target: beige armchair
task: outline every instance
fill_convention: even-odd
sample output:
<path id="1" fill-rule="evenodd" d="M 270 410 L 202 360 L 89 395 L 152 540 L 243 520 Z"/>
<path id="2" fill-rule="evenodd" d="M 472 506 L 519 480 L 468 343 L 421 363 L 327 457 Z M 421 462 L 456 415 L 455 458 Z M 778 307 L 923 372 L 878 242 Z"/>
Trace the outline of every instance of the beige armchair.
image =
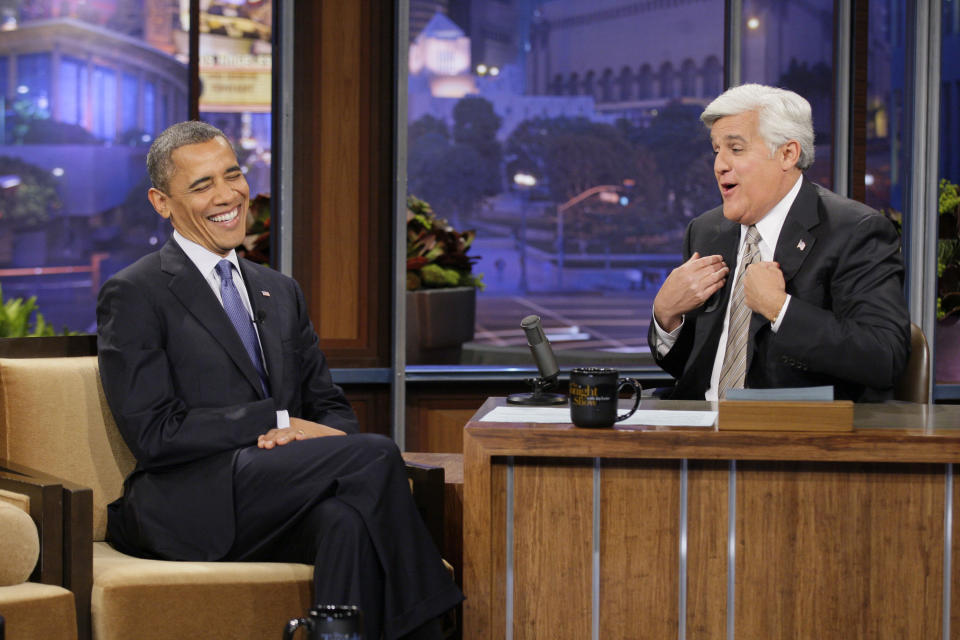
<path id="1" fill-rule="evenodd" d="M 312 603 L 312 567 L 304 564 L 260 563 L 176 562 L 138 559 L 121 553 L 106 544 L 106 505 L 121 494 L 123 478 L 133 469 L 134 461 L 114 423 L 101 388 L 96 356 L 28 359 L 0 359 L 0 465 L 26 475 L 35 470 L 62 477 L 75 492 L 64 491 L 64 536 L 75 557 L 64 558 L 65 576 L 80 603 L 89 602 L 89 629 L 81 604 L 80 638 L 91 636 L 97 640 L 171 638 L 258 638 L 278 637 L 288 619 L 302 615 Z M 82 549 L 92 549 L 92 557 L 84 561 Z M 8 617 L 8 637 L 12 640 L 12 622 Z M 93 490 L 84 495 L 82 486 Z"/>
<path id="2" fill-rule="evenodd" d="M 31 499 L 29 495 L 0 489 L 0 615 L 4 620 L 4 626 L 7 640 L 43 639 L 48 640 L 74 640 L 78 637 L 73 594 L 62 587 L 28 580 L 37 566 L 40 555 L 40 539 L 37 526 L 30 514 Z"/>
<path id="3" fill-rule="evenodd" d="M 0 358 L 0 489 L 24 486 L 34 499 L 30 509 L 35 521 L 40 522 L 40 559 L 36 573 L 46 583 L 62 585 L 74 593 L 79 638 L 100 640 L 190 638 L 256 639 L 278 637 L 288 619 L 302 615 L 312 605 L 312 567 L 306 564 L 274 563 L 181 562 L 138 559 L 118 552 L 106 542 L 106 505 L 122 494 L 122 482 L 135 463 L 114 422 L 102 390 L 96 356 L 27 358 L 21 359 Z M 443 536 L 443 469 L 407 463 L 414 498 L 438 546 Z M 4 606 L 0 597 L 0 616 Z"/>

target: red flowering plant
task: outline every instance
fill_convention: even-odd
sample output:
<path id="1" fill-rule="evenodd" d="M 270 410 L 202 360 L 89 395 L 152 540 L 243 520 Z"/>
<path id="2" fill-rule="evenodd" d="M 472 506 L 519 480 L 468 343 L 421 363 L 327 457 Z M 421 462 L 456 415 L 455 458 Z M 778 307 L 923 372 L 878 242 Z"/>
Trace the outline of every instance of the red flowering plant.
<path id="1" fill-rule="evenodd" d="M 443 219 L 437 217 L 428 203 L 413 196 L 407 197 L 407 291 L 414 291 L 428 288 L 475 287 L 483 291 L 482 274 L 473 274 L 473 265 L 480 257 L 466 255 L 476 236 L 475 230 L 460 232 L 455 230 Z"/>
<path id="2" fill-rule="evenodd" d="M 270 266 L 270 238 L 271 202 L 269 194 L 259 194 L 249 203 L 247 218 L 247 232 L 241 246 L 237 248 L 238 254 L 254 262 Z"/>

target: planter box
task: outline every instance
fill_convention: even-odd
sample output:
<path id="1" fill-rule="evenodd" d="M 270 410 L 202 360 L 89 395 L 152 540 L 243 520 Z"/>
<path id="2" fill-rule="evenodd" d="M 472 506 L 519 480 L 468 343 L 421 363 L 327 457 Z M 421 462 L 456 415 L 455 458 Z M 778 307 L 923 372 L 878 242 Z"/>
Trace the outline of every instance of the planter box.
<path id="1" fill-rule="evenodd" d="M 70 336 L 28 337 L 18 338 L 0 338 L 0 357 L 7 358 L 37 358 L 82 356 L 97 355 L 97 336 L 93 334 L 81 334 Z"/>
<path id="2" fill-rule="evenodd" d="M 459 364 L 463 342 L 473 340 L 476 311 L 476 289 L 471 286 L 441 289 L 429 289 L 407 292 L 406 319 L 407 328 L 406 355 L 407 364 Z"/>

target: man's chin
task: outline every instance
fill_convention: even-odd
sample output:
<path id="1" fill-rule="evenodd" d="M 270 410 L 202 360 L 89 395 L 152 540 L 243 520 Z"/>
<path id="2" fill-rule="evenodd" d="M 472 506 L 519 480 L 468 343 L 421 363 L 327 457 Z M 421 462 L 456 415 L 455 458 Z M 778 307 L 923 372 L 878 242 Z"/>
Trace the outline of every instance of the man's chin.
<path id="1" fill-rule="evenodd" d="M 733 222 L 740 223 L 743 216 L 743 212 L 740 208 L 724 204 L 722 211 L 725 218 Z"/>

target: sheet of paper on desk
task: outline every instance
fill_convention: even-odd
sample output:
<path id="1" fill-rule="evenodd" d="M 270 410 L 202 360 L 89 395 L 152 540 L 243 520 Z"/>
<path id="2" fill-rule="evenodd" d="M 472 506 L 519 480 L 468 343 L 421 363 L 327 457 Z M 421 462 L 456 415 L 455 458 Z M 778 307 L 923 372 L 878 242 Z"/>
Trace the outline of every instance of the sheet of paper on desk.
<path id="1" fill-rule="evenodd" d="M 616 424 L 623 425 L 673 426 L 710 427 L 716 423 L 717 411 L 639 410 L 629 418 Z M 481 418 L 480 422 L 546 423 L 571 423 L 570 408 L 553 408 L 498 406 Z"/>

